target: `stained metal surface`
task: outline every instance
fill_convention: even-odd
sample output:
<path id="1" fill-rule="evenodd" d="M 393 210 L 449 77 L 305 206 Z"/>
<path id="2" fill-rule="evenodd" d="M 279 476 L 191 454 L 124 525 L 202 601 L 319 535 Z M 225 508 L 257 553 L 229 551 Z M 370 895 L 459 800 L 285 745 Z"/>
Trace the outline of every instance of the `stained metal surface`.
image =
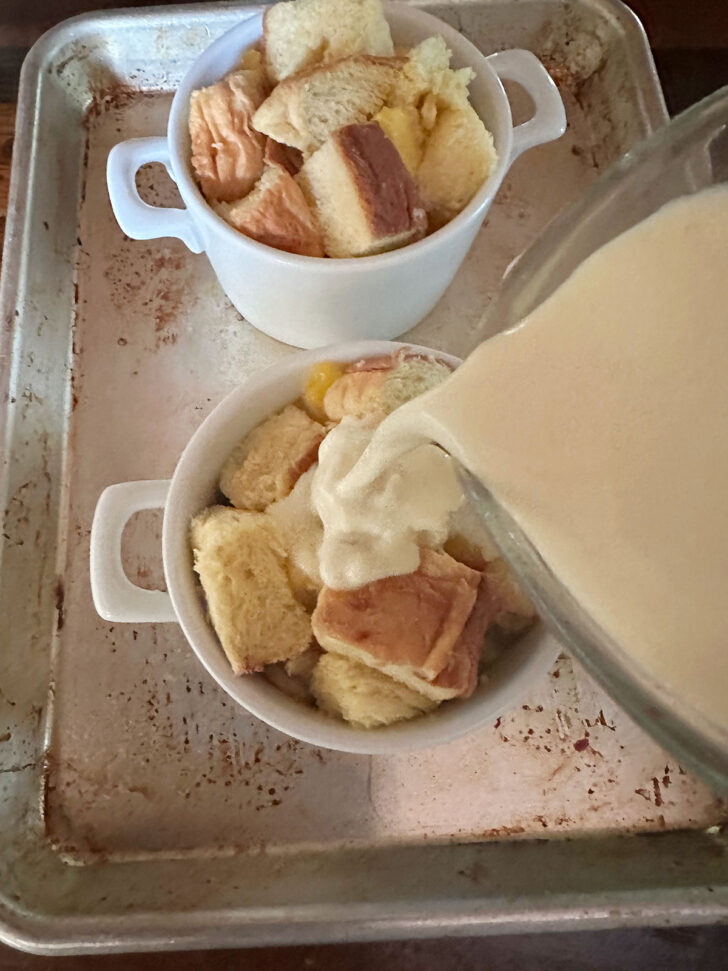
<path id="1" fill-rule="evenodd" d="M 3 504 L 6 511 L 0 558 L 0 615 L 7 619 L 0 669 L 0 880 L 5 940 L 48 952 L 386 937 L 555 926 L 713 920 L 728 914 L 722 804 L 641 732 L 574 662 L 564 657 L 523 706 L 486 730 L 448 746 L 407 756 L 367 758 L 322 751 L 286 738 L 235 708 L 200 668 L 176 625 L 109 625 L 95 616 L 88 584 L 88 535 L 94 504 L 103 487 L 116 481 L 171 476 L 179 453 L 201 419 L 245 376 L 293 351 L 250 329 L 224 298 L 207 263 L 173 240 L 138 242 L 123 238 L 108 205 L 103 172 L 109 147 L 125 137 L 163 133 L 172 90 L 197 53 L 241 16 L 245 7 L 210 5 L 87 16 L 56 29 L 32 51 L 23 76 L 2 298 Z M 513 168 L 466 263 L 438 308 L 410 334 L 412 340 L 458 354 L 465 349 L 506 268 L 556 212 L 595 178 L 597 172 L 664 119 L 664 109 L 643 37 L 628 13 L 610 1 L 499 0 L 428 6 L 486 51 L 525 45 L 544 59 L 561 85 L 570 123 L 564 139 L 526 154 Z M 160 583 L 160 516 L 141 513 L 124 536 L 127 571 L 139 583 Z M 150 166 L 139 174 L 147 201 L 169 204 L 176 194 L 164 172 Z"/>

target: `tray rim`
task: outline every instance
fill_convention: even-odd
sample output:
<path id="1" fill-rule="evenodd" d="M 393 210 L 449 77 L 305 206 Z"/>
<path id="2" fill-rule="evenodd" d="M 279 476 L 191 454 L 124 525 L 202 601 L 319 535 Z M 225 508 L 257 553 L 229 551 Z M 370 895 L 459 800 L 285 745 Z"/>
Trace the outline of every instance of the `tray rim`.
<path id="1" fill-rule="evenodd" d="M 13 924 L 0 922 L 0 941 L 16 949 L 43 956 L 194 950 L 369 942 L 508 934 L 606 930 L 624 928 L 715 925 L 728 923 L 728 890 L 687 906 L 684 900 L 639 905 L 609 894 L 586 905 L 556 902 L 551 907 L 529 908 L 527 897 L 520 908 L 503 908 L 484 916 L 478 900 L 456 903 L 458 909 L 441 905 L 393 908 L 387 917 L 380 916 L 380 904 L 342 905 L 340 913 L 328 906 L 325 916 L 316 905 L 260 916 L 249 924 L 231 921 L 229 914 L 217 912 L 170 912 L 163 917 L 167 931 L 164 935 L 152 926 L 160 921 L 157 914 L 101 920 L 91 917 L 67 918 L 34 918 Z M 132 939 L 129 933 L 130 923 L 136 931 Z"/>
<path id="2" fill-rule="evenodd" d="M 229 911 L 151 912 L 109 917 L 83 916 L 61 917 L 32 912 L 0 896 L 0 940 L 13 947 L 43 955 L 137 951 L 215 947 L 391 939 L 512 932 L 580 929 L 679 924 L 704 924 L 728 921 L 728 888 L 691 888 L 689 901 L 675 889 L 674 899 L 646 900 L 636 891 L 594 893 L 578 902 L 555 895 L 550 902 L 527 897 L 484 910 L 482 897 L 412 903 L 390 902 L 387 915 L 382 917 L 380 903 L 327 904 L 325 915 L 315 903 L 287 908 L 284 926 L 272 907 L 246 911 L 244 920 L 231 921 Z M 80 14 L 55 26 L 37 40 L 24 60 L 19 86 L 15 141 L 0 288 L 0 319 L 5 322 L 2 351 L 12 339 L 24 253 L 23 242 L 29 230 L 26 206 L 31 180 L 27 176 L 35 142 L 42 64 L 60 47 L 91 29 L 156 15 L 167 20 L 235 12 L 252 14 L 260 5 L 220 2 L 118 9 Z M 644 29 L 637 15 L 620 0 L 579 0 L 581 6 L 593 9 L 619 25 L 630 37 L 629 53 L 642 80 L 639 91 L 644 100 L 642 111 L 651 131 L 668 119 L 664 98 Z M 0 360 L 0 385 L 5 388 L 12 357 L 3 354 Z M 4 454 L 5 424 L 0 429 L 0 454 Z M 467 6 L 471 0 L 455 0 L 451 6 Z"/>

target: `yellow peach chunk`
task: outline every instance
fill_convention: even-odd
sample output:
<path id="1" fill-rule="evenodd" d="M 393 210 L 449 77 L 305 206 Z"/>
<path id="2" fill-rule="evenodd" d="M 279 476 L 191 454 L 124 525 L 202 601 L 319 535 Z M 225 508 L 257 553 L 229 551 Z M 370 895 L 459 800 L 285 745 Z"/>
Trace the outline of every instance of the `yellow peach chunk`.
<path id="1" fill-rule="evenodd" d="M 324 397 L 328 389 L 344 372 L 343 367 L 335 362 L 323 361 L 313 366 L 307 380 L 302 397 L 302 402 L 305 408 L 311 416 L 317 419 L 325 419 L 326 415 L 323 406 Z"/>

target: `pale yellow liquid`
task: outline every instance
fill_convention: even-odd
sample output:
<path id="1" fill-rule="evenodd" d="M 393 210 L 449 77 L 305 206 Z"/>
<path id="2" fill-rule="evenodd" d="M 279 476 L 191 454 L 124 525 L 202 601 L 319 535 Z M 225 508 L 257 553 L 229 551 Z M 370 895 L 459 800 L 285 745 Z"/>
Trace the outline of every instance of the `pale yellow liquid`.
<path id="1" fill-rule="evenodd" d="M 368 454 L 377 466 L 402 450 L 402 442 L 423 434 L 442 445 L 478 477 L 513 516 L 573 596 L 640 666 L 715 722 L 728 726 L 728 189 L 719 188 L 676 201 L 598 251 L 517 328 L 483 343 L 447 382 L 401 409 L 379 427 Z"/>

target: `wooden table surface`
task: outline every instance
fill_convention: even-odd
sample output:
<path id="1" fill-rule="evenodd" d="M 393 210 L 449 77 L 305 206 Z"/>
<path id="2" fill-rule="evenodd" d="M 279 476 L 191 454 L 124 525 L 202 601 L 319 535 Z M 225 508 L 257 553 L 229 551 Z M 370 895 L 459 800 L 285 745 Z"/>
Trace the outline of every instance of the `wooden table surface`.
<path id="1" fill-rule="evenodd" d="M 72 957 L 54 959 L 53 968 L 86 971 L 199 971 L 203 969 L 258 971 L 475 971 L 659 971 L 721 971 L 728 966 L 728 927 L 606 931 L 399 942 L 165 954 Z M 728 0 L 630 0 L 647 29 L 671 114 L 676 112 L 728 82 Z M 0 237 L 2 241 L 7 207 L 18 73 L 26 51 L 45 29 L 72 15 L 92 9 L 148 5 L 141 0 L 0 0 Z M 18 953 L 0 945 L 0 971 L 26 971 L 52 965 L 49 959 Z"/>

